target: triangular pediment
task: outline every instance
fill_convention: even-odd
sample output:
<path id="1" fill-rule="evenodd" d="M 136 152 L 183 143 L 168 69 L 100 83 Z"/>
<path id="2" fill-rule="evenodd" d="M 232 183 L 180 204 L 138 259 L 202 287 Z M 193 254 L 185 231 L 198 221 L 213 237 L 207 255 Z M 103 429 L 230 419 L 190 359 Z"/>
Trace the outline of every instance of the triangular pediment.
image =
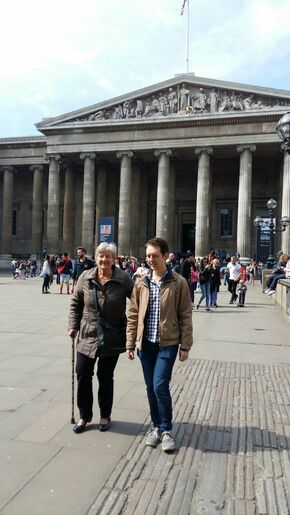
<path id="1" fill-rule="evenodd" d="M 290 106 L 290 91 L 248 85 L 198 77 L 193 74 L 180 74 L 171 79 L 91 106 L 56 117 L 45 119 L 35 126 L 41 131 L 52 128 L 62 128 L 85 124 L 94 125 L 121 123 L 131 123 L 135 120 L 160 120 L 176 118 L 182 116 L 191 116 L 202 115 L 206 116 L 229 115 L 244 113 L 248 114 L 260 112 L 267 112 L 286 108 Z"/>

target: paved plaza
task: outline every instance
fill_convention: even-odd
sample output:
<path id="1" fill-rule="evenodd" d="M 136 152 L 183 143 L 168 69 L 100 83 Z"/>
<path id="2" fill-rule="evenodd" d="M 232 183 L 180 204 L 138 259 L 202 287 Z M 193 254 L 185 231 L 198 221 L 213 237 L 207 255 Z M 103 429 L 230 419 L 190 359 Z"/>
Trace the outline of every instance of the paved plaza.
<path id="1" fill-rule="evenodd" d="M 96 404 L 93 422 L 84 434 L 73 434 L 71 422 L 71 345 L 66 333 L 70 295 L 59 295 L 57 285 L 52 285 L 52 295 L 42 295 L 40 278 L 13 281 L 9 276 L 1 276 L 0 370 L 0 513 L 4 515 L 69 515 L 126 514 L 191 515 L 223 513 L 229 515 L 285 515 L 290 513 L 290 358 L 289 321 L 276 308 L 273 299 L 262 294 L 260 285 L 248 286 L 245 309 L 229 306 L 229 295 L 223 286 L 218 300 L 220 307 L 209 313 L 202 308 L 193 314 L 194 346 L 187 363 L 176 363 L 172 384 L 174 404 L 174 431 L 179 449 L 174 454 L 164 454 L 160 448 L 152 449 L 144 446 L 143 437 L 149 423 L 146 394 L 138 360 L 130 363 L 123 354 L 117 367 L 115 381 L 115 397 L 112 428 L 108 433 L 99 433 L 97 424 L 99 416 Z"/>

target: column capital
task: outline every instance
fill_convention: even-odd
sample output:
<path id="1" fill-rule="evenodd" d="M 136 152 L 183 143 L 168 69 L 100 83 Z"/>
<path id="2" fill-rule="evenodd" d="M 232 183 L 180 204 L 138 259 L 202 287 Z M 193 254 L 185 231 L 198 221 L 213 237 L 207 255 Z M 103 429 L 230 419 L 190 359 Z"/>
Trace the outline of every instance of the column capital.
<path id="1" fill-rule="evenodd" d="M 59 154 L 51 155 L 53 154 L 45 154 L 44 158 L 48 161 L 50 162 L 50 161 L 54 160 L 59 163 L 61 162 L 61 155 Z"/>
<path id="2" fill-rule="evenodd" d="M 33 172 L 37 169 L 37 170 L 42 171 L 44 170 L 44 166 L 42 165 L 37 165 L 33 164 L 35 165 L 30 165 L 29 169 L 32 173 Z"/>
<path id="3" fill-rule="evenodd" d="M 119 160 L 120 159 L 124 156 L 127 156 L 128 158 L 132 158 L 134 157 L 134 153 L 131 151 L 120 151 L 118 152 L 117 152 L 116 156 Z"/>
<path id="4" fill-rule="evenodd" d="M 255 152 L 256 148 L 257 147 L 253 144 L 250 144 L 246 145 L 238 145 L 237 148 L 237 153 L 240 154 L 245 150 L 249 150 L 251 153 Z"/>
<path id="5" fill-rule="evenodd" d="M 88 158 L 92 160 L 95 160 L 96 158 L 96 153 L 81 153 L 80 155 L 80 159 L 82 160 L 86 160 L 84 159 Z"/>
<path id="6" fill-rule="evenodd" d="M 158 149 L 154 150 L 154 155 L 155 157 L 159 157 L 162 155 L 160 154 L 164 154 L 168 157 L 172 157 L 173 154 L 171 149 Z"/>
<path id="7" fill-rule="evenodd" d="M 203 153 L 205 153 L 209 155 L 213 155 L 213 147 L 198 147 L 194 149 L 196 155 L 198 156 L 202 154 Z"/>
<path id="8" fill-rule="evenodd" d="M 0 168 L 0 170 L 4 172 L 6 170 L 12 172 L 14 171 L 14 167 L 11 165 L 2 165 Z"/>

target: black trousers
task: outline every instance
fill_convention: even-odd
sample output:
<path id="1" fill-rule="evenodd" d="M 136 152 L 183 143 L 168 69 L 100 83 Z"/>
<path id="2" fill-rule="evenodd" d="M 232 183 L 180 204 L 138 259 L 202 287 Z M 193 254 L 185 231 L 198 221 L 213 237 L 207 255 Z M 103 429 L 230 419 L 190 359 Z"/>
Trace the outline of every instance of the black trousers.
<path id="1" fill-rule="evenodd" d="M 228 290 L 231 294 L 231 302 L 234 302 L 237 298 L 238 297 L 236 293 L 236 289 L 238 284 L 238 281 L 236 281 L 229 279 L 228 282 Z"/>
<path id="2" fill-rule="evenodd" d="M 42 288 L 42 292 L 46 291 L 47 293 L 49 286 L 50 275 L 46 274 L 44 278 Z"/>
<path id="3" fill-rule="evenodd" d="M 97 375 L 99 383 L 98 396 L 98 400 L 100 411 L 100 416 L 103 418 L 110 418 L 113 402 L 114 380 L 114 372 L 119 356 L 119 355 L 108 357 L 91 358 L 78 352 L 77 351 L 76 371 L 78 383 L 77 398 L 77 403 L 80 413 L 80 418 L 90 422 L 93 416 L 93 383 L 94 367 L 97 359 L 98 359 L 97 370 Z"/>

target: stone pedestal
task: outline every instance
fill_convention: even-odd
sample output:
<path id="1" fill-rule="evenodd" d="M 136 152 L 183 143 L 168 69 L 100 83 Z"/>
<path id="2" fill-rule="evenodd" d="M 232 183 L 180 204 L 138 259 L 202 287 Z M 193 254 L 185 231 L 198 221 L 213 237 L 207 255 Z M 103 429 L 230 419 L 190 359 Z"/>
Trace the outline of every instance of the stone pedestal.
<path id="1" fill-rule="evenodd" d="M 157 150 L 154 152 L 155 156 L 159 158 L 158 167 L 157 199 L 156 218 L 156 236 L 168 241 L 169 231 L 169 220 L 170 198 L 170 158 L 172 155 L 172 151 L 167 149 L 168 150 Z"/>
<path id="2" fill-rule="evenodd" d="M 82 246 L 86 248 L 88 255 L 94 255 L 94 237 L 95 215 L 95 162 L 96 154 L 81 154 L 80 157 L 84 162 L 84 171 L 83 194 L 83 206 L 82 229 Z"/>
<path id="3" fill-rule="evenodd" d="M 74 223 L 75 219 L 74 212 L 74 187 L 75 183 L 74 178 L 74 170 L 71 164 L 66 163 L 64 166 L 65 172 L 64 200 L 63 228 L 63 242 L 64 252 L 66 252 L 71 256 L 75 255 L 74 242 Z"/>
<path id="4" fill-rule="evenodd" d="M 210 156 L 213 152 L 212 147 L 196 148 L 195 152 L 198 157 L 198 170 L 197 189 L 196 212 L 195 252 L 195 256 L 198 258 L 208 255 L 210 248 L 210 241 L 209 237 L 210 231 L 211 196 L 211 179 L 210 160 Z"/>
<path id="5" fill-rule="evenodd" d="M 239 187 L 238 200 L 237 234 L 237 250 L 241 257 L 241 260 L 248 260 L 251 256 L 251 237 L 253 220 L 252 219 L 252 211 L 251 207 L 252 203 L 252 154 L 257 148 L 253 145 L 241 146 L 243 145 L 237 147 L 237 151 L 240 155 Z"/>
<path id="6" fill-rule="evenodd" d="M 118 235 L 118 251 L 119 255 L 128 255 L 130 251 L 131 220 L 131 190 L 132 168 L 132 164 L 133 152 L 128 151 L 126 152 L 121 152 L 117 153 L 117 157 L 121 159 L 120 178 L 119 208 Z"/>
<path id="7" fill-rule="evenodd" d="M 282 197 L 281 215 L 290 217 L 290 156 L 286 151 L 284 154 L 283 174 Z M 281 250 L 288 255 L 290 255 L 290 226 L 288 226 L 285 232 L 282 232 L 281 245 Z"/>
<path id="8" fill-rule="evenodd" d="M 62 251 L 59 247 L 59 192 L 60 186 L 59 171 L 59 167 L 61 155 L 49 156 L 49 167 L 48 190 L 48 198 L 47 221 L 47 244 L 48 254 L 54 255 Z"/>
<path id="9" fill-rule="evenodd" d="M 33 173 L 33 190 L 32 213 L 32 236 L 31 253 L 33 257 L 41 256 L 42 250 L 42 243 L 43 221 L 43 173 L 44 167 L 41 165 L 33 165 L 29 168 Z"/>

